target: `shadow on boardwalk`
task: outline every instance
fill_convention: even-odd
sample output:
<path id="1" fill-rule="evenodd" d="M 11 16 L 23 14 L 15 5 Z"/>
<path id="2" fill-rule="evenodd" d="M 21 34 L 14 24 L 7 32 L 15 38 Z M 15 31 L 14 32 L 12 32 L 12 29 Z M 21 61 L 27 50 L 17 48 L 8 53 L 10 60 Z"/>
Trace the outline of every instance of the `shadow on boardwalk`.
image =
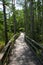
<path id="1" fill-rule="evenodd" d="M 21 33 L 17 40 L 16 41 L 14 45 L 14 49 L 13 47 L 10 57 L 10 61 L 8 65 L 41 65 L 36 57 L 32 52 L 29 47 L 24 40 L 24 33 Z"/>

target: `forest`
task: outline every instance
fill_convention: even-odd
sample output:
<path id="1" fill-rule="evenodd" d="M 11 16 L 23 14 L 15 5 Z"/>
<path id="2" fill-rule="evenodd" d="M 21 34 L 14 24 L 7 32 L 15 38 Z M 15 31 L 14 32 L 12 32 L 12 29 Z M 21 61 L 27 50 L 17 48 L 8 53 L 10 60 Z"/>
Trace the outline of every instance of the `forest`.
<path id="1" fill-rule="evenodd" d="M 21 32 L 25 32 L 25 36 L 26 35 L 31 38 L 33 39 L 40 44 L 43 45 L 43 0 L 0 0 L 0 52 L 1 50 L 8 42 L 14 34 Z"/>

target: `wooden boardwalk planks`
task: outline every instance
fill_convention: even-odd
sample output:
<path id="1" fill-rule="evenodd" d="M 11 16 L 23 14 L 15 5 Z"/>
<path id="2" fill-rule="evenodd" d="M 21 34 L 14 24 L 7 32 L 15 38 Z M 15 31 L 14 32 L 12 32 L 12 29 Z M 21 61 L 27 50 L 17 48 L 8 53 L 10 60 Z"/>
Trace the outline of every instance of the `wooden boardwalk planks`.
<path id="1" fill-rule="evenodd" d="M 39 62 L 39 61 L 34 54 L 35 53 L 31 53 L 33 52 L 31 51 L 29 46 L 28 46 L 24 40 L 24 35 L 25 37 L 24 33 L 21 33 L 17 40 L 15 41 L 14 48 L 12 50 L 10 57 L 10 61 L 8 65 L 41 65 Z"/>

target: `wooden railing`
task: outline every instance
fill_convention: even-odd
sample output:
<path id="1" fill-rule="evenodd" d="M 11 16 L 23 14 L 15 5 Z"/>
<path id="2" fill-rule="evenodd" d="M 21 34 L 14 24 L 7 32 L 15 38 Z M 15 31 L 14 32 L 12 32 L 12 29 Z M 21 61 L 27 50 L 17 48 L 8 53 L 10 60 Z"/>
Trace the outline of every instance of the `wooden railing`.
<path id="1" fill-rule="evenodd" d="M 13 39 L 15 39 L 19 36 L 19 32 L 18 34 L 16 34 L 11 38 L 7 44 L 3 49 L 0 54 L 0 65 L 7 65 L 9 60 L 9 55 L 13 46 L 15 40 Z"/>
<path id="2" fill-rule="evenodd" d="M 26 37 L 25 39 L 26 41 L 30 46 L 32 49 L 32 50 L 35 54 L 41 63 L 43 65 L 43 46 L 42 46 L 38 43 L 32 39 L 27 36 Z"/>

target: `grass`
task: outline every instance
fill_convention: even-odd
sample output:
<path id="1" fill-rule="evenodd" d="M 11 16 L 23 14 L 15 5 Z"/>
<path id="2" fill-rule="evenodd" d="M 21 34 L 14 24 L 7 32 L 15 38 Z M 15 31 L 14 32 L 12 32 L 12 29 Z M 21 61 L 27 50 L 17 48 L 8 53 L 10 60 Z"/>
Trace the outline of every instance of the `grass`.
<path id="1" fill-rule="evenodd" d="M 5 42 L 4 41 L 0 41 L 0 52 L 2 50 L 5 44 Z"/>
<path id="2" fill-rule="evenodd" d="M 4 41 L 0 41 L 0 45 L 5 45 L 5 42 Z"/>

